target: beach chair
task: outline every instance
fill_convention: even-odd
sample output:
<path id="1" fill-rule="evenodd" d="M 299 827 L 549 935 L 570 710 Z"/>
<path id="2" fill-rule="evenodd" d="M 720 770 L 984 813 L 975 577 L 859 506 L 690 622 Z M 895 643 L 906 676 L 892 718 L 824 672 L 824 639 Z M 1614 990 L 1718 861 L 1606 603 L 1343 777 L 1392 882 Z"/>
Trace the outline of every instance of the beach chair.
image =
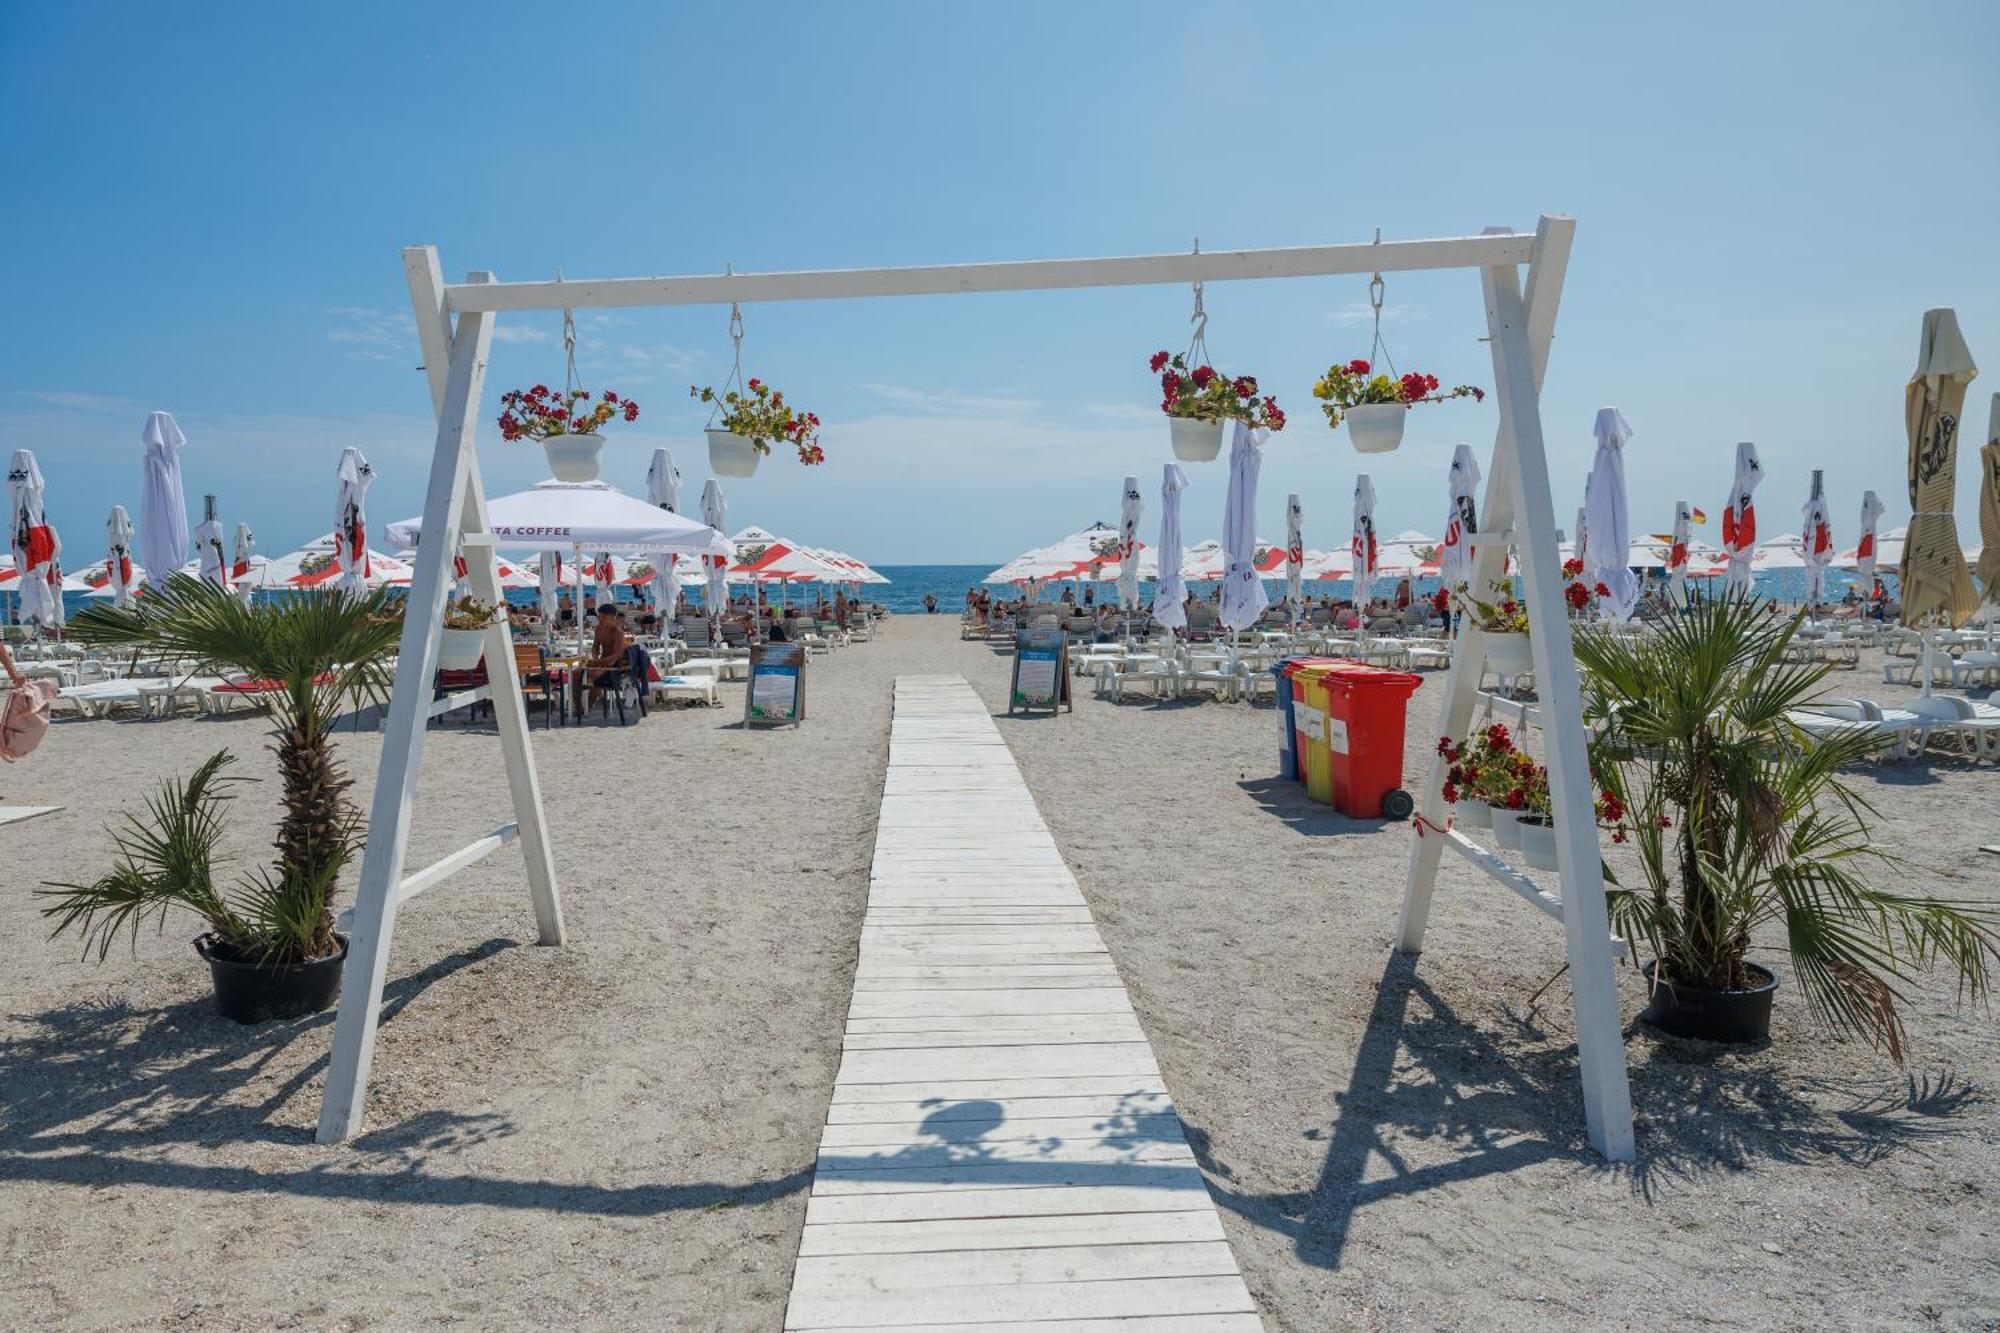
<path id="1" fill-rule="evenodd" d="M 2000 653 L 1978 650 L 1972 650 L 1964 653 L 1952 663 L 1950 669 L 1953 688 L 1966 688 L 1978 683 L 1989 687 L 2000 686 Z"/>
<path id="2" fill-rule="evenodd" d="M 1810 741 L 1864 733 L 1875 741 L 1874 754 L 1880 760 L 1897 762 L 1910 758 L 1921 751 L 1931 729 L 1930 722 L 1909 710 L 1887 709 L 1872 701 L 1834 698 L 1820 701 L 1808 709 L 1790 710 L 1785 717 Z"/>
<path id="3" fill-rule="evenodd" d="M 2000 761 L 2000 707 L 1950 695 L 1934 695 L 1909 701 L 1904 707 L 1907 712 L 1933 721 L 1927 736 L 1929 740 L 1947 742 L 1950 748 L 1975 761 L 1984 758 Z"/>
<path id="4" fill-rule="evenodd" d="M 513 647 L 515 666 L 525 703 L 541 702 L 544 714 L 545 729 L 552 727 L 559 713 L 566 718 L 567 712 L 562 679 L 548 666 L 546 651 L 539 643 L 515 643 Z"/>

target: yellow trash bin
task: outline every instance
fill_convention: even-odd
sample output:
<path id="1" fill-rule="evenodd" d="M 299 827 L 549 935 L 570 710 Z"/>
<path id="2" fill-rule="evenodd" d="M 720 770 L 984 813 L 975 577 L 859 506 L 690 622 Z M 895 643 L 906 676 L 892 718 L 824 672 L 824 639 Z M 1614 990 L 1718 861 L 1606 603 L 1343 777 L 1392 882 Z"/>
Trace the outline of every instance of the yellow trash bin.
<path id="1" fill-rule="evenodd" d="M 1301 664 L 1293 667 L 1294 715 L 1298 760 L 1309 798 L 1328 805 L 1333 802 L 1333 756 L 1330 741 L 1330 709 L 1329 666 Z"/>

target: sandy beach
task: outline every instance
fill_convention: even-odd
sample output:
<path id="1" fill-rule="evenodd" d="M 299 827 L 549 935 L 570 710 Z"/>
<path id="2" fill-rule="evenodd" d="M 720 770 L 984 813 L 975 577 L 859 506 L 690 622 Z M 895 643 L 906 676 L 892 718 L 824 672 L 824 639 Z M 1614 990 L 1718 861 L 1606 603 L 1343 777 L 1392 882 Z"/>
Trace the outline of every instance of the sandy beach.
<path id="1" fill-rule="evenodd" d="M 244 1029 L 215 1016 L 183 916 L 98 965 L 47 935 L 31 889 L 106 865 L 105 819 L 225 745 L 263 782 L 236 803 L 232 850 L 254 865 L 275 817 L 276 785 L 257 718 L 62 724 L 27 763 L 0 772 L 0 803 L 62 804 L 59 814 L 0 829 L 0 923 L 13 957 L 0 974 L 0 1327 L 44 1329 L 779 1328 L 852 980 L 895 674 L 956 672 L 999 708 L 1009 663 L 941 617 L 901 616 L 876 639 L 813 661 L 810 718 L 799 730 L 743 731 L 740 685 L 724 686 L 725 706 L 534 734 L 573 945 L 538 949 L 518 855 L 505 849 L 401 914 L 364 1136 L 338 1149 L 312 1143 L 332 1017 Z M 1640 1142 L 1636 1167 L 1606 1169 L 1585 1144 L 1559 928 L 1448 859 L 1422 960 L 1390 952 L 1410 832 L 1335 815 L 1275 778 L 1277 725 L 1270 705 L 1104 703 L 1084 691 L 1073 714 L 999 722 L 1126 981 L 1267 1325 L 1282 1330 L 1624 1328 L 1663 1323 L 1749 1329 L 1982 1329 L 2000 1319 L 2000 1047 L 1990 1015 L 1960 1008 L 1945 982 L 1913 996 L 1907 1066 L 1826 1034 L 1784 988 L 1769 1048 L 1729 1051 L 1627 1028 Z M 1878 844 L 1933 893 L 2000 904 L 2000 802 L 1993 768 L 1935 755 L 1853 775 L 1879 809 Z M 454 723 L 431 733 L 410 861 L 421 865 L 508 818 L 494 734 Z M 1433 742 L 1441 672 L 1412 701 L 1406 777 L 1415 784 Z M 1834 692 L 1896 700 L 1873 654 L 1833 679 Z M 381 737 L 366 731 L 340 741 L 364 800 Z M 1643 1004 L 1637 970 L 1620 965 L 1627 1021 Z"/>

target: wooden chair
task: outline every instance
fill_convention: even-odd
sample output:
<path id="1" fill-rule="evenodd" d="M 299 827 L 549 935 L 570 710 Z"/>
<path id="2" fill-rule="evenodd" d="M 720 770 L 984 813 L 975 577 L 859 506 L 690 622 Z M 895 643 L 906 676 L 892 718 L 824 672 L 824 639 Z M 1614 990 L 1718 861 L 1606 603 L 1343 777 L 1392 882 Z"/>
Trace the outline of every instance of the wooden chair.
<path id="1" fill-rule="evenodd" d="M 566 718 L 567 712 L 563 690 L 548 665 L 545 649 L 538 643 L 515 643 L 513 647 L 515 665 L 525 703 L 540 701 L 544 709 L 545 729 L 553 726 L 559 713 Z"/>

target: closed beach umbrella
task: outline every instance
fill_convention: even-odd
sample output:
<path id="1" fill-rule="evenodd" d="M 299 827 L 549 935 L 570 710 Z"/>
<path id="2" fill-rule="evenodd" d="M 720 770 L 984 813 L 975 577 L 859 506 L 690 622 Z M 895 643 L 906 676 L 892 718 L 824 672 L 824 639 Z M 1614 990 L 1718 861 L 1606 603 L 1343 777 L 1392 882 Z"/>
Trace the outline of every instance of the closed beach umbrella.
<path id="1" fill-rule="evenodd" d="M 1374 520 L 1375 496 L 1369 475 L 1359 474 L 1354 492 L 1351 548 L 1354 597 L 1357 610 L 1364 612 L 1371 595 L 1373 578 L 1378 567 L 1379 553 Z"/>
<path id="2" fill-rule="evenodd" d="M 1449 516 L 1440 550 L 1440 577 L 1446 589 L 1461 588 L 1471 581 L 1474 565 L 1473 538 L 1478 531 L 1476 494 L 1481 475 L 1473 450 L 1469 445 L 1460 444 L 1455 447 L 1448 477 Z"/>
<path id="3" fill-rule="evenodd" d="M 1181 529 L 1181 497 L 1188 484 L 1187 474 L 1179 463 L 1164 464 L 1161 494 L 1162 506 L 1158 554 L 1159 570 L 1152 610 L 1153 620 L 1171 630 L 1185 627 L 1186 621 L 1184 604 L 1186 594 Z"/>
<path id="4" fill-rule="evenodd" d="M 647 497 L 650 502 L 669 513 L 678 513 L 681 476 L 666 448 L 656 448 L 647 475 Z M 670 556 L 654 561 L 654 574 L 651 584 L 652 595 L 656 610 L 664 621 L 675 615 L 679 599 L 679 576 L 675 560 Z"/>
<path id="5" fill-rule="evenodd" d="M 59 557 L 60 541 L 45 515 L 45 483 L 33 452 L 24 448 L 13 453 L 8 471 L 8 488 L 11 507 L 11 547 L 17 579 L 20 622 L 47 628 L 61 625 Z"/>
<path id="6" fill-rule="evenodd" d="M 1118 588 L 1121 609 L 1129 614 L 1137 610 L 1140 561 L 1139 525 L 1143 511 L 1143 503 L 1136 477 L 1126 476 L 1123 482 L 1121 506 Z"/>
<path id="7" fill-rule="evenodd" d="M 562 578 L 561 557 L 557 551 L 544 549 L 539 554 L 538 585 L 540 608 L 545 627 L 553 628 L 559 609 L 559 592 Z"/>
<path id="8" fill-rule="evenodd" d="M 1746 592 L 1752 587 L 1753 578 L 1751 564 L 1756 546 L 1756 524 L 1753 492 L 1762 478 L 1763 472 L 1753 443 L 1743 442 L 1737 445 L 1735 471 L 1731 493 L 1723 515 L 1723 550 L 1728 562 L 1724 588 Z"/>
<path id="9" fill-rule="evenodd" d="M 1980 451 L 1981 481 L 1979 508 L 1982 548 L 1977 570 L 1985 601 L 2000 606 L 2000 392 L 1991 397 L 1987 441 Z"/>
<path id="10" fill-rule="evenodd" d="M 187 558 L 190 535 L 181 475 L 180 454 L 187 441 L 170 413 L 157 411 L 150 413 L 143 431 L 142 483 L 138 543 L 139 554 L 149 585 L 163 585 Z"/>
<path id="11" fill-rule="evenodd" d="M 704 594 L 705 611 L 711 622 L 719 617 L 727 601 L 726 584 L 730 558 L 710 553 L 702 556 L 706 574 Z M 702 522 L 719 533 L 726 529 L 726 501 L 719 483 L 712 478 L 705 483 L 701 501 Z"/>
<path id="12" fill-rule="evenodd" d="M 1686 583 L 1691 535 L 1691 509 L 1686 500 L 1676 502 L 1676 514 L 1671 536 L 1666 568 L 1670 582 L 1672 596 L 1677 603 L 1683 604 L 1687 601 Z"/>
<path id="13" fill-rule="evenodd" d="M 1271 432 L 1237 420 L 1234 425 L 1222 539 L 1226 566 L 1217 620 L 1232 631 L 1242 631 L 1254 625 L 1268 605 L 1268 596 L 1257 569 L 1256 491 L 1261 465 L 1261 447 Z"/>
<path id="14" fill-rule="evenodd" d="M 591 570 L 596 586 L 597 605 L 616 605 L 616 589 L 619 577 L 612 554 L 608 551 L 599 551 Z"/>
<path id="15" fill-rule="evenodd" d="M 1572 559 L 1587 560 L 1588 504 L 1588 477 L 1586 487 L 1586 503 L 1578 509 L 1576 516 L 1574 538 L 1571 544 Z"/>
<path id="16" fill-rule="evenodd" d="M 340 570 L 337 587 L 358 595 L 367 591 L 372 570 L 366 523 L 366 496 L 375 476 L 374 469 L 356 447 L 344 448 L 337 465 L 336 518 L 334 530 L 335 558 Z"/>
<path id="17" fill-rule="evenodd" d="M 1292 620 L 1296 623 L 1301 602 L 1305 555 L 1302 531 L 1302 508 L 1299 494 L 1293 493 L 1287 497 L 1285 563 L 1286 598 Z"/>
<path id="18" fill-rule="evenodd" d="M 230 585 L 229 564 L 224 543 L 224 530 L 217 514 L 213 495 L 206 498 L 204 521 L 196 527 L 193 534 L 198 564 L 198 578 L 227 589 Z"/>
<path id="19" fill-rule="evenodd" d="M 134 569 L 131 552 L 133 529 L 128 513 L 122 505 L 114 505 L 107 523 L 107 587 L 116 607 L 125 607 L 131 604 L 134 585 Z"/>
<path id="20" fill-rule="evenodd" d="M 1808 605 L 1815 605 L 1823 599 L 1826 571 L 1835 554 L 1828 508 L 1824 493 L 1823 470 L 1815 469 L 1812 473 L 1812 480 L 1808 499 L 1802 510 L 1802 551 L 1806 572 L 1806 600 Z"/>
<path id="21" fill-rule="evenodd" d="M 1603 585 L 1608 595 L 1600 601 L 1600 611 L 1617 621 L 1629 620 L 1638 599 L 1638 582 L 1630 567 L 1629 508 L 1621 446 L 1633 433 L 1617 407 L 1599 409 L 1592 429 L 1598 443 L 1586 491 L 1586 518 L 1589 540 L 1584 552 L 1586 582 L 1589 586 Z"/>
<path id="22" fill-rule="evenodd" d="M 1951 308 L 1938 308 L 1924 314 L 1918 364 L 1906 387 L 1905 416 L 1909 447 L 1908 464 L 1909 496 L 1912 510 L 1901 562 L 1902 623 L 1913 627 L 1934 615 L 1943 615 L 1954 628 L 1963 625 L 1979 603 L 1958 538 L 1953 510 L 1958 426 L 1969 383 L 1978 373 Z"/>
<path id="23" fill-rule="evenodd" d="M 246 606 L 250 604 L 254 588 L 252 577 L 252 564 L 254 545 L 254 536 L 248 523 L 238 522 L 233 533 L 229 578 L 240 599 Z"/>
<path id="24" fill-rule="evenodd" d="M 1885 510 L 1875 491 L 1871 489 L 1864 492 L 1861 514 L 1860 533 L 1855 550 L 1855 567 L 1863 584 L 1872 588 L 1877 562 L 1877 525 Z"/>

